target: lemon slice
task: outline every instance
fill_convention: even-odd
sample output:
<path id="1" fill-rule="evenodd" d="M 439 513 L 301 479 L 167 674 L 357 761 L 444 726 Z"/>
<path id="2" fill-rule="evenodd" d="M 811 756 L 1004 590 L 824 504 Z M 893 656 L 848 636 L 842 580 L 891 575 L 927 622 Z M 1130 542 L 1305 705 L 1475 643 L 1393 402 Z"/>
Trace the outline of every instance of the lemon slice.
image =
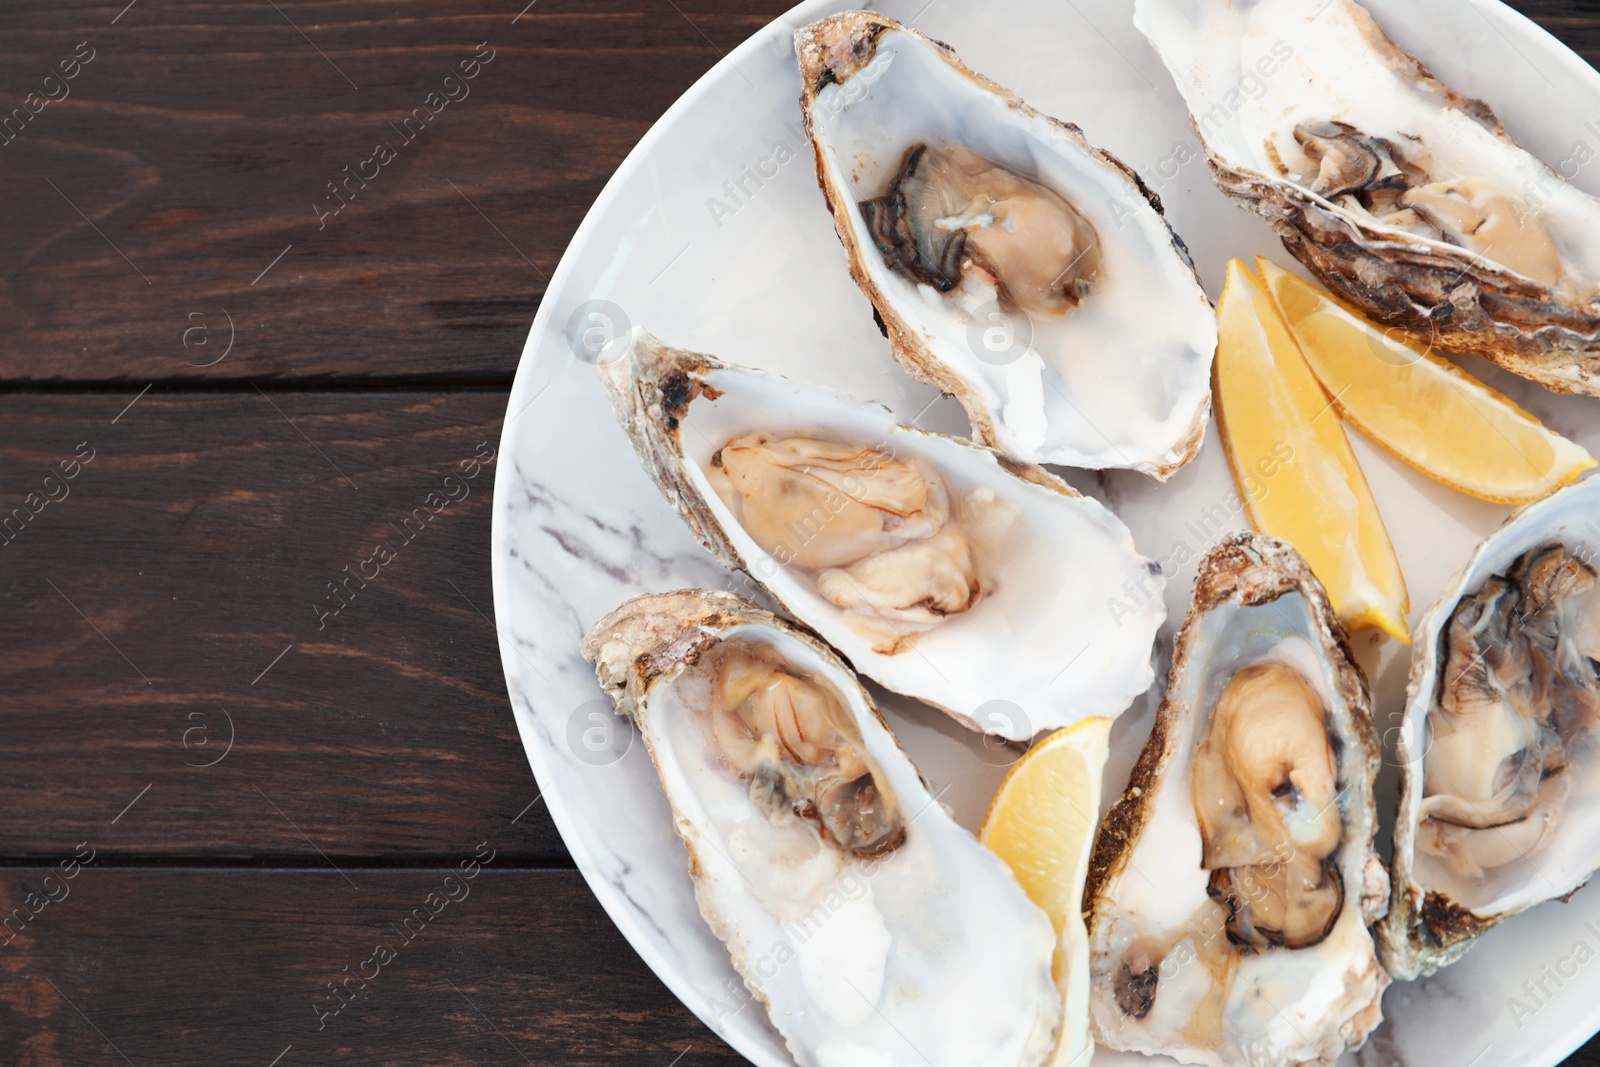
<path id="1" fill-rule="evenodd" d="M 1051 917 L 1058 934 L 1053 973 L 1063 996 L 1063 1020 L 1059 1041 L 1048 1067 L 1085 1067 L 1093 1052 L 1088 1013 L 1089 954 L 1088 935 L 1081 910 L 1089 858 L 1099 821 L 1101 784 L 1111 720 L 1094 716 L 1054 733 L 1037 744 L 1011 769 L 990 805 L 979 839 L 1007 863 L 1030 898 Z"/>
<path id="2" fill-rule="evenodd" d="M 1289 540 L 1301 553 L 1326 588 L 1340 618 L 1352 629 L 1378 628 L 1409 644 L 1409 599 L 1401 569 L 1369 487 L 1347 439 L 1338 411 L 1312 372 L 1270 295 L 1242 261 L 1232 260 L 1219 308 L 1219 341 L 1214 376 L 1219 431 L 1242 499 L 1259 531 Z"/>
<path id="3" fill-rule="evenodd" d="M 1404 332 L 1377 327 L 1321 289 L 1266 259 L 1257 259 L 1261 280 L 1271 293 L 1312 370 L 1346 419 L 1382 446 L 1428 476 L 1475 497 L 1502 504 L 1526 504 L 1572 482 L 1597 463 L 1584 448 L 1546 429 L 1538 420 L 1505 397 L 1434 354 Z"/>

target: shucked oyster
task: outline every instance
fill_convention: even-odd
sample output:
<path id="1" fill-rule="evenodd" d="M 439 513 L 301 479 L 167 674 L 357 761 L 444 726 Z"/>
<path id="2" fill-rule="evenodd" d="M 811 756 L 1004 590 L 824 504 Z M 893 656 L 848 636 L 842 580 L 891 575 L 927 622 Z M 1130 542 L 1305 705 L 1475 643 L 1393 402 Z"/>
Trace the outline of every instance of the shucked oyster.
<path id="1" fill-rule="evenodd" d="M 980 554 L 994 570 L 1021 515 L 1019 507 L 977 490 L 952 503 L 944 478 L 930 462 L 920 457 L 898 458 L 884 448 L 799 434 L 784 436 L 760 430 L 731 439 L 712 455 L 707 476 L 718 497 L 762 549 L 814 581 L 817 593 L 840 610 L 840 618 L 886 656 L 901 652 L 916 636 L 974 608 L 987 585 L 980 577 Z"/>
<path id="2" fill-rule="evenodd" d="M 1315 946 L 1327 937 L 1342 911 L 1345 890 L 1335 860 L 1343 835 L 1337 802 L 1337 768 L 1322 696 L 1294 665 L 1266 661 L 1237 670 L 1224 686 L 1194 757 L 1191 788 L 1202 841 L 1201 866 L 1211 874 L 1207 893 L 1226 908 L 1228 941 L 1260 952 L 1275 946 L 1297 949 Z"/>
<path id="3" fill-rule="evenodd" d="M 1055 935 L 1048 916 L 1031 903 L 1007 867 L 941 808 L 847 667 L 819 641 L 734 595 L 693 591 L 633 599 L 599 623 L 581 646 L 620 714 L 631 716 L 649 750 L 687 850 L 700 910 L 801 1067 L 1038 1067 L 1051 1055 L 1062 1001 L 1050 974 Z"/>
<path id="4" fill-rule="evenodd" d="M 1579 190 L 1511 140 L 1488 106 L 1455 93 L 1392 42 L 1364 8 L 1349 0 L 1136 0 L 1135 23 L 1160 52 L 1186 100 L 1220 188 L 1272 221 L 1288 250 L 1332 290 L 1386 323 L 1423 331 L 1444 349 L 1482 353 L 1508 369 L 1560 392 L 1600 394 L 1600 201 Z"/>
<path id="5" fill-rule="evenodd" d="M 1383 910 L 1388 883 L 1373 844 L 1376 822 L 1373 786 L 1380 754 L 1365 682 L 1321 585 L 1292 546 L 1272 538 L 1240 533 L 1222 540 L 1201 563 L 1192 610 L 1177 640 L 1168 690 L 1124 796 L 1106 817 L 1097 840 L 1084 900 L 1090 923 L 1091 1014 L 1096 1040 L 1107 1046 L 1220 1067 L 1334 1063 L 1345 1050 L 1359 1047 L 1381 1020 L 1380 998 L 1389 980 L 1379 966 L 1369 926 Z"/>
<path id="6" fill-rule="evenodd" d="M 933 383 L 962 402 L 978 439 L 1020 459 L 1090 468 L 1132 468 L 1163 479 L 1192 459 L 1200 446 L 1210 408 L 1210 369 L 1217 342 L 1214 316 L 1184 247 L 1162 218 L 1158 199 L 1121 162 L 1088 144 L 1078 128 L 1046 117 L 963 65 L 950 49 L 874 12 L 852 11 L 826 18 L 796 33 L 806 126 L 817 157 L 818 175 L 856 280 L 873 304 L 897 357 L 917 379 Z"/>
<path id="7" fill-rule="evenodd" d="M 1164 617 L 1158 568 L 1137 553 L 1127 529 L 1112 513 L 1039 468 L 1018 464 L 977 445 L 899 425 L 886 409 L 662 345 L 641 331 L 602 361 L 602 376 L 614 410 L 653 479 L 699 540 L 727 566 L 747 573 L 865 674 L 887 688 L 942 708 L 967 725 L 1016 740 L 1093 715 L 1115 717 L 1151 683 L 1152 640 Z M 1131 583 L 1147 592 L 1138 609 L 1121 607 Z"/>
<path id="8" fill-rule="evenodd" d="M 1573 892 L 1600 866 L 1600 766 L 1596 766 L 1596 728 L 1600 726 L 1600 526 L 1600 479 L 1590 478 L 1531 505 L 1485 542 L 1421 623 L 1401 738 L 1402 786 L 1393 864 L 1394 897 L 1390 915 L 1379 930 L 1385 963 L 1394 976 L 1413 979 L 1461 957 L 1480 933 L 1528 907 Z"/>

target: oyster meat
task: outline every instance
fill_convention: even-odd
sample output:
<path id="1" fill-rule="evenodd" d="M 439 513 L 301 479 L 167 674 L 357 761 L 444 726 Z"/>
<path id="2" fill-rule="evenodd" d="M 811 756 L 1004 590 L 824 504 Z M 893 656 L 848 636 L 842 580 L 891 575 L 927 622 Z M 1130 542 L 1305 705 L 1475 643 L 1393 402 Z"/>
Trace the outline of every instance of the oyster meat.
<path id="1" fill-rule="evenodd" d="M 893 656 L 918 635 L 974 608 L 986 587 L 979 575 L 977 546 L 982 546 L 991 561 L 1004 553 L 1011 527 L 1020 520 L 1020 510 L 988 493 L 970 492 L 954 509 L 942 474 L 919 456 L 900 459 L 883 448 L 802 435 L 784 436 L 760 430 L 731 439 L 711 457 L 708 477 L 718 497 L 762 549 L 814 582 L 817 593 L 840 610 L 840 619 L 873 643 L 873 651 Z M 816 515 L 829 515 L 825 525 Z"/>
<path id="2" fill-rule="evenodd" d="M 686 849 L 700 910 L 801 1067 L 1038 1067 L 1049 1058 L 1060 1023 L 1061 999 L 1050 973 L 1056 937 L 1048 915 L 1031 903 L 1007 867 L 941 808 L 849 669 L 822 642 L 738 597 L 719 592 L 687 591 L 633 599 L 602 620 L 581 644 L 618 712 L 632 718 L 651 755 Z"/>
<path id="3" fill-rule="evenodd" d="M 1420 61 L 1399 49 L 1363 7 L 1351 0 L 1136 0 L 1135 23 L 1159 51 L 1185 97 L 1219 187 L 1271 221 L 1289 251 L 1331 289 L 1384 323 L 1421 331 L 1444 349 L 1475 352 L 1558 392 L 1600 394 L 1600 204 L 1514 142 L 1484 102 L 1466 98 L 1434 78 Z"/>
<path id="4" fill-rule="evenodd" d="M 743 571 L 867 675 L 887 688 L 944 709 L 970 727 L 1017 740 L 1094 715 L 1114 717 L 1150 685 L 1153 638 L 1165 616 L 1159 568 L 1137 553 L 1127 528 L 1098 502 L 1079 496 L 1056 477 L 976 445 L 897 424 L 886 409 L 667 346 L 638 331 L 602 359 L 602 375 L 614 410 L 650 475 L 698 538 L 725 566 Z"/>
<path id="5" fill-rule="evenodd" d="M 1163 480 L 1194 457 L 1201 443 L 1210 409 L 1210 370 L 1217 339 L 1214 315 L 1183 245 L 1164 221 L 1158 199 L 1121 162 L 1088 144 L 1078 128 L 1047 117 L 963 65 L 950 49 L 876 12 L 852 11 L 826 18 L 796 33 L 805 124 L 817 158 L 818 176 L 856 280 L 871 301 L 896 355 L 912 374 L 961 400 L 979 440 L 1020 459 L 1089 468 L 1133 468 Z"/>
<path id="6" fill-rule="evenodd" d="M 1235 533 L 1214 546 L 1200 565 L 1192 610 L 1177 640 L 1167 693 L 1126 791 L 1101 824 L 1084 899 L 1090 926 L 1090 1004 L 1095 1039 L 1105 1046 L 1220 1067 L 1334 1063 L 1345 1051 L 1358 1048 L 1381 1020 L 1380 998 L 1387 985 L 1368 926 L 1383 912 L 1389 884 L 1373 843 L 1377 822 L 1373 789 L 1380 757 L 1367 686 L 1325 592 L 1295 549 L 1279 539 Z"/>
<path id="7" fill-rule="evenodd" d="M 1486 541 L 1422 622 L 1399 745 L 1403 778 L 1393 864 L 1394 899 L 1379 935 L 1386 965 L 1395 977 L 1412 978 L 1431 973 L 1465 954 L 1479 934 L 1522 910 L 1574 892 L 1600 865 L 1600 774 L 1595 751 L 1600 700 L 1600 480 L 1592 477 L 1526 508 Z"/>
<path id="8" fill-rule="evenodd" d="M 942 148 L 921 141 L 911 147 L 884 195 L 858 205 L 874 244 L 890 268 L 943 294 L 960 288 L 977 288 L 987 297 L 991 292 L 1019 311 L 1049 320 L 1062 319 L 1091 294 L 1101 272 L 1104 254 L 1096 228 L 1059 194 L 957 144 Z"/>

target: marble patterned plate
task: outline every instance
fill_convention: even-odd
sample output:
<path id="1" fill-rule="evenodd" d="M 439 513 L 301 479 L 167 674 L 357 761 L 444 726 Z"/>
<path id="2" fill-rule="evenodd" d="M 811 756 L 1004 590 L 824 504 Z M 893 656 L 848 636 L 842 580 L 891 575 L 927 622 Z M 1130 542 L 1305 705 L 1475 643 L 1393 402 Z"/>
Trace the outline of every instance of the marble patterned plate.
<path id="1" fill-rule="evenodd" d="M 577 642 L 603 614 L 631 595 L 697 585 L 741 589 L 694 541 L 646 478 L 609 412 L 592 364 L 595 342 L 640 324 L 670 343 L 879 400 L 926 428 L 965 433 L 960 408 L 910 380 L 890 357 L 867 303 L 848 276 L 800 125 L 792 30 L 848 4 L 818 1 L 801 5 L 739 47 L 677 102 L 630 155 L 589 213 L 552 280 L 529 335 L 508 408 L 495 493 L 492 556 L 502 658 L 518 727 L 547 805 L 589 886 L 640 955 L 697 1016 L 757 1065 L 791 1063 L 759 1005 L 753 1004 L 696 909 L 684 854 L 646 753 L 601 695 Z M 955 46 L 966 62 L 1051 114 L 1080 124 L 1089 138 L 1135 167 L 1160 194 L 1215 299 L 1228 257 L 1266 254 L 1289 261 L 1264 223 L 1232 205 L 1212 186 L 1176 88 L 1131 22 L 1132 0 L 886 0 L 881 10 Z M 1505 922 L 1460 963 L 1425 982 L 1392 987 L 1385 1000 L 1387 1022 L 1352 1063 L 1540 1067 L 1557 1064 L 1600 1026 L 1600 889 Z M 1374 0 L 1368 5 L 1397 41 L 1459 90 L 1488 100 L 1520 142 L 1599 194 L 1600 75 L 1524 17 L 1491 0 Z M 1176 569 L 1166 592 L 1171 618 L 1157 645 L 1163 659 L 1192 588 L 1195 558 L 1222 530 L 1246 526 L 1213 431 L 1199 459 L 1164 487 L 1127 472 L 1066 477 L 1122 514 L 1145 552 Z M 1431 604 L 1456 566 L 1508 513 L 1429 481 L 1353 435 L 1410 583 L 1415 618 Z M 1010 756 L 1000 758 L 937 712 L 885 697 L 886 713 L 908 749 L 963 822 L 975 828 Z M 1600 407 L 1591 399 L 1552 396 L 1475 359 L 1465 365 L 1556 428 L 1600 453 Z M 1404 650 L 1366 633 L 1355 644 L 1374 686 L 1380 733 L 1398 726 L 1408 661 Z M 1153 718 L 1154 692 L 1118 720 L 1106 798 L 1117 796 Z M 1096 1066 L 1165 1062 L 1101 1051 Z M 1379 799 L 1392 812 L 1396 781 L 1390 766 Z"/>

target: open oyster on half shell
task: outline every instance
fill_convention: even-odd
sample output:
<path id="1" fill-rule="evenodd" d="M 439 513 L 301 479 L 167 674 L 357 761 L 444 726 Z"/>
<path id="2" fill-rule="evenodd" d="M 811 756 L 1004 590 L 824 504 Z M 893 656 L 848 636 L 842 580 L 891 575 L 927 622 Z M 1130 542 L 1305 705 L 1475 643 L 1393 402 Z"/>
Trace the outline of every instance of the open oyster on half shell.
<path id="1" fill-rule="evenodd" d="M 1060 1022 L 1061 1000 L 1050 971 L 1056 937 L 1049 917 L 1030 901 L 1006 865 L 942 809 L 850 670 L 817 639 L 738 597 L 719 592 L 687 591 L 633 599 L 599 622 L 581 645 L 618 712 L 632 718 L 651 755 L 686 849 L 700 910 L 801 1067 L 1040 1067 L 1050 1055 Z"/>
<path id="2" fill-rule="evenodd" d="M 806 128 L 816 154 L 818 174 L 854 277 L 874 306 L 896 356 L 914 376 L 958 398 L 981 441 L 1024 460 L 1090 468 L 1134 468 L 1163 480 L 1190 460 L 1200 448 L 1209 412 L 1211 366 L 1217 343 L 1215 318 L 1185 248 L 1162 217 L 1159 201 L 1120 161 L 1090 145 L 1077 127 L 1046 117 L 962 64 L 952 50 L 878 13 L 853 10 L 821 20 L 796 32 Z"/>
<path id="3" fill-rule="evenodd" d="M 1392 866 L 1394 893 L 1390 914 L 1379 929 L 1385 965 L 1399 979 L 1426 975 L 1462 956 L 1484 930 L 1538 903 L 1566 896 L 1586 883 L 1600 864 L 1600 573 L 1600 478 L 1591 477 L 1527 507 L 1483 543 L 1420 624 L 1403 725 L 1399 732 L 1402 784 Z"/>
<path id="4" fill-rule="evenodd" d="M 1165 616 L 1160 568 L 1139 554 L 1126 527 L 1111 512 L 1040 468 L 1018 463 L 978 445 L 898 424 L 888 409 L 668 346 L 637 330 L 602 356 L 601 375 L 615 412 L 651 477 L 702 544 L 730 569 L 743 571 L 866 675 L 887 688 L 943 709 L 970 727 L 1018 741 L 1092 715 L 1115 717 L 1151 684 L 1153 639 Z"/>
<path id="5" fill-rule="evenodd" d="M 1481 353 L 1510 370 L 1558 392 L 1600 394 L 1600 203 L 1514 142 L 1484 102 L 1466 98 L 1432 77 L 1423 63 L 1399 49 L 1365 9 L 1351 0 L 1136 0 L 1135 23 L 1157 48 L 1185 98 L 1219 187 L 1271 221 L 1288 250 L 1332 290 L 1383 322 L 1420 331 L 1444 349 Z"/>
<path id="6" fill-rule="evenodd" d="M 1297 552 L 1284 541 L 1238 533 L 1214 546 L 1200 565 L 1192 610 L 1177 640 L 1167 693 L 1124 796 L 1108 813 L 1097 839 L 1084 900 L 1090 927 L 1091 1013 L 1095 1039 L 1105 1046 L 1218 1067 L 1332 1064 L 1347 1050 L 1358 1048 L 1381 1020 L 1380 998 L 1387 985 L 1368 926 L 1383 913 L 1389 882 L 1373 844 L 1377 822 L 1373 789 L 1380 757 L 1367 686 L 1325 592 Z"/>

